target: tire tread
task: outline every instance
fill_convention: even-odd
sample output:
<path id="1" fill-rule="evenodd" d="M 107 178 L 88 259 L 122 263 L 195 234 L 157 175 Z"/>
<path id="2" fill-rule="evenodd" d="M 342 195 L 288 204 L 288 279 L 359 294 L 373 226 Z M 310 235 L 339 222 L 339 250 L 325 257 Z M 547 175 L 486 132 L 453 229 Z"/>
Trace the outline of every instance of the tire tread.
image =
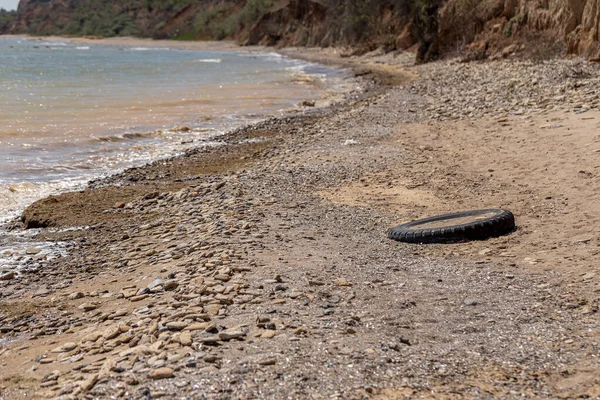
<path id="1" fill-rule="evenodd" d="M 437 216 L 414 221 L 394 227 L 388 233 L 389 238 L 397 241 L 411 243 L 440 243 L 457 242 L 469 240 L 483 240 L 491 237 L 500 236 L 512 232 L 515 228 L 515 223 L 514 216 L 509 210 L 495 209 L 487 209 L 485 210 L 475 210 Z M 484 219 L 468 223 L 457 225 L 450 224 L 453 219 L 483 214 L 493 212 L 496 214 Z M 431 228 L 419 229 L 418 225 L 436 221 L 447 221 L 450 225 L 437 228 Z"/>

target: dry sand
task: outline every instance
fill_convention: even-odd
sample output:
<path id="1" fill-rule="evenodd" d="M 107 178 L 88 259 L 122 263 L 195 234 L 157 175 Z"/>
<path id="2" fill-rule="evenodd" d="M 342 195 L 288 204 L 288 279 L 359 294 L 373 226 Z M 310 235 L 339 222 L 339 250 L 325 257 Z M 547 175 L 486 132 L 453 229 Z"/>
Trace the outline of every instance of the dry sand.
<path id="1" fill-rule="evenodd" d="M 91 226 L 84 231 L 44 232 L 40 237 L 74 243 L 67 258 L 45 262 L 36 271 L 2 282 L 2 331 L 10 340 L 1 351 L 3 397 L 176 398 L 363 398 L 386 399 L 421 398 L 600 398 L 600 383 L 598 310 L 600 293 L 596 144 L 600 113 L 591 99 L 589 111 L 561 105 L 561 99 L 539 99 L 558 107 L 504 109 L 505 116 L 438 117 L 447 103 L 432 90 L 448 84 L 460 91 L 465 82 L 432 82 L 460 64 L 442 63 L 424 67 L 411 67 L 408 56 L 343 57 L 334 51 L 288 50 L 298 57 L 343 64 L 379 82 L 342 104 L 296 117 L 270 121 L 228 135 L 230 145 L 131 170 L 79 192 L 39 201 L 25 212 L 26 220 L 60 227 Z M 508 236 L 483 241 L 444 245 L 408 245 L 386 239 L 387 228 L 413 218 L 467 209 L 501 207 L 514 211 L 519 229 Z M 513 70 L 515 78 L 527 81 L 516 64 L 503 62 L 467 66 L 473 83 L 481 69 Z M 592 94 L 596 81 L 584 80 Z M 496 91 L 498 105 L 508 96 Z"/>

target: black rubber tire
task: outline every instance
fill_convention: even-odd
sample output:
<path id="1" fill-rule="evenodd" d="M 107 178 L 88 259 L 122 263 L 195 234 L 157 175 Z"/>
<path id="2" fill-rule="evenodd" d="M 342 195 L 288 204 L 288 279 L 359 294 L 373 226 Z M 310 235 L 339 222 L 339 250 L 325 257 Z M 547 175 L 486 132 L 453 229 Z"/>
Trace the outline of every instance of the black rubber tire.
<path id="1" fill-rule="evenodd" d="M 512 232 L 515 228 L 515 223 L 514 216 L 510 211 L 499 209 L 486 209 L 482 210 L 474 210 L 449 214 L 445 214 L 418 220 L 396 226 L 388 231 L 388 237 L 397 241 L 411 243 L 441 243 L 458 242 L 470 240 L 483 240 L 492 237 L 497 237 Z M 453 219 L 487 214 L 493 212 L 492 216 L 463 224 L 451 225 Z M 428 228 L 420 229 L 418 226 L 438 221 L 448 221 L 449 225 L 436 228 Z"/>

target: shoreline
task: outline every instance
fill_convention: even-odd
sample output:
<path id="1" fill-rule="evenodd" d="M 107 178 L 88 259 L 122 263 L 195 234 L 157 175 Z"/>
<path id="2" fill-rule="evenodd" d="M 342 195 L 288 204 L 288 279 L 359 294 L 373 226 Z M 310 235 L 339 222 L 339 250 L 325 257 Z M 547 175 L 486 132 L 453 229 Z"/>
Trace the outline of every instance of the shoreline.
<path id="1" fill-rule="evenodd" d="M 140 47 L 165 47 L 191 50 L 220 51 L 235 50 L 241 48 L 233 41 L 186 41 L 164 40 L 156 40 L 148 38 L 123 37 L 103 38 L 95 38 L 97 39 L 78 37 L 48 36 L 12 35 L 1 35 L 0 37 L 13 38 L 37 41 L 57 41 L 68 42 L 76 44 L 91 44 L 115 46 Z"/>
<path id="2" fill-rule="evenodd" d="M 597 396 L 599 368 L 594 362 L 600 338 L 597 295 L 600 286 L 594 250 L 599 239 L 590 236 L 596 219 L 585 220 L 579 210 L 595 210 L 594 157 L 589 151 L 600 112 L 596 104 L 583 112 L 552 97 L 556 77 L 571 67 L 570 60 L 543 67 L 506 61 L 481 64 L 441 63 L 415 67 L 389 55 L 390 65 L 379 65 L 382 55 L 370 55 L 353 61 L 357 71 L 371 71 L 376 83 L 358 97 L 338 105 L 297 116 L 272 119 L 234 132 L 225 146 L 132 169 L 94 185 L 90 189 L 41 202 L 37 217 L 64 219 L 64 226 L 89 225 L 87 231 L 43 232 L 38 238 L 73 242 L 69 256 L 47 262 L 21 276 L 2 280 L 1 315 L 5 336 L 29 338 L 0 349 L 0 365 L 20 365 L 2 378 L 3 392 L 15 399 L 33 394 L 40 398 L 120 395 L 162 397 L 178 393 L 190 398 L 282 398 L 330 397 L 378 399 L 503 396 L 507 398 Z M 519 229 L 510 235 L 485 241 L 442 245 L 406 245 L 385 238 L 387 228 L 401 222 L 454 209 L 504 207 L 514 211 Z M 576 79 L 563 83 L 573 105 L 589 101 Z M 504 84 L 522 84 L 514 96 L 532 90 L 530 105 L 514 102 Z M 534 76 L 538 85 L 526 85 Z"/>
<path id="3" fill-rule="evenodd" d="M 85 44 L 134 47 L 138 46 L 143 47 L 167 47 L 175 49 L 213 51 L 251 52 L 262 53 L 276 52 L 276 49 L 260 46 L 254 46 L 246 48 L 236 45 L 233 41 L 207 42 L 183 42 L 164 40 L 158 40 L 126 37 L 97 39 L 81 38 L 73 38 L 56 36 L 42 37 L 23 35 L 3 35 L 3 37 L 12 38 L 20 38 L 33 41 L 60 41 L 78 44 Z M 329 103 L 343 101 L 345 97 L 352 95 L 353 90 L 342 93 L 336 93 L 332 90 L 328 90 L 335 96 L 326 100 L 318 99 L 313 100 L 317 103 L 317 108 L 328 107 Z M 77 191 L 81 187 L 82 189 L 89 185 L 85 183 L 69 189 L 62 190 L 56 194 L 73 191 Z M 228 129 L 224 134 L 220 133 L 215 137 L 221 138 L 246 126 L 245 124 L 238 128 Z M 20 214 L 5 223 L 1 227 L 11 226 L 15 227 L 15 221 L 20 219 Z M 294 110 L 290 110 L 290 115 L 300 112 L 305 112 L 309 110 L 298 105 Z M 155 160 L 159 162 L 169 159 L 177 155 L 161 157 Z M 265 115 L 259 120 L 266 120 L 273 117 L 269 115 Z M 106 179 L 115 174 L 122 173 L 122 169 L 120 173 L 118 170 L 105 177 Z M 104 178 L 92 177 L 93 181 Z M 362 84 L 355 78 L 358 87 Z M 293 58 L 293 56 L 281 54 L 285 57 Z M 145 164 L 133 168 L 139 168 Z M 323 102 L 326 105 L 319 105 Z M 128 167 L 125 170 L 132 168 Z"/>

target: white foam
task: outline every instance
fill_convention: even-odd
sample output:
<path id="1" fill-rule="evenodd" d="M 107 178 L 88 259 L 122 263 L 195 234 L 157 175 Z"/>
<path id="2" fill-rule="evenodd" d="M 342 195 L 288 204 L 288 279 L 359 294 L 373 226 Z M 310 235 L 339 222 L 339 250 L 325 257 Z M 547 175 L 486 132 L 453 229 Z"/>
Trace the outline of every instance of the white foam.
<path id="1" fill-rule="evenodd" d="M 171 50 L 170 48 L 164 47 L 132 47 L 130 48 L 126 47 L 125 50 L 136 51 L 160 51 Z"/>
<path id="2" fill-rule="evenodd" d="M 265 59 L 269 61 L 275 61 L 279 62 L 284 60 L 288 58 L 278 53 L 273 52 L 265 53 L 244 52 L 240 52 L 239 55 L 242 56 L 252 58 L 261 58 Z"/>
<path id="3" fill-rule="evenodd" d="M 60 181 L 37 183 L 32 182 L 10 183 L 0 183 L 0 225 L 7 223 L 18 216 L 27 206 L 42 198 L 68 190 L 75 190 L 85 187 L 88 180 L 84 177 L 76 179 L 64 179 Z"/>
<path id="4" fill-rule="evenodd" d="M 222 59 L 198 59 L 200 60 L 196 60 L 196 62 L 203 63 L 221 63 L 222 61 Z"/>
<path id="5" fill-rule="evenodd" d="M 75 48 L 78 50 L 88 50 L 91 48 L 88 46 L 79 46 Z"/>

